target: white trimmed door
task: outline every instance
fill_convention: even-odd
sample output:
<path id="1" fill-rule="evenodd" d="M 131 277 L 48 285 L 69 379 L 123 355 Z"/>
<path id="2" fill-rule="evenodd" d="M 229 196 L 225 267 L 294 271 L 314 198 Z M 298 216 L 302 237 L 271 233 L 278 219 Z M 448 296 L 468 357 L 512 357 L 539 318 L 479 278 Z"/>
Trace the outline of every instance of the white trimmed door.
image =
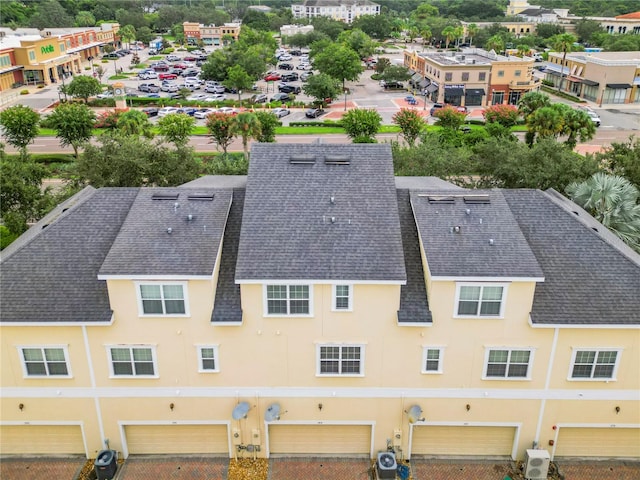
<path id="1" fill-rule="evenodd" d="M 0 429 L 0 451 L 4 454 L 86 454 L 84 444 L 81 427 L 77 425 L 2 425 Z"/>
<path id="2" fill-rule="evenodd" d="M 584 428 L 560 427 L 554 457 L 562 456 L 571 457 L 606 457 L 629 458 L 640 458 L 640 428 Z"/>
<path id="3" fill-rule="evenodd" d="M 344 456 L 365 455 L 370 455 L 372 430 L 370 425 L 280 425 L 271 424 L 269 428 L 269 454 L 285 455 L 291 454 L 336 455 Z"/>
<path id="4" fill-rule="evenodd" d="M 516 428 L 500 426 L 421 426 L 414 426 L 413 430 L 411 455 L 428 455 L 477 456 L 507 456 L 511 457 L 515 438 Z"/>
<path id="5" fill-rule="evenodd" d="M 125 430 L 128 454 L 228 454 L 228 438 L 226 425 L 126 425 Z"/>

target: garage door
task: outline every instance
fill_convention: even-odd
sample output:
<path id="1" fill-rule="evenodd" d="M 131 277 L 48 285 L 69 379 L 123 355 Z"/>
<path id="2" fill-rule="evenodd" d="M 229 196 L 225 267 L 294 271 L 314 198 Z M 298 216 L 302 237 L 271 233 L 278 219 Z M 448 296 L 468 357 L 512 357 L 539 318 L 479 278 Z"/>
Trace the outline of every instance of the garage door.
<path id="1" fill-rule="evenodd" d="M 591 457 L 640 457 L 640 429 L 636 428 L 575 428 L 563 427 L 559 430 L 555 456 Z"/>
<path id="2" fill-rule="evenodd" d="M 271 454 L 326 454 L 347 456 L 352 455 L 370 455 L 371 445 L 371 426 L 367 425 L 269 425 L 269 446 Z"/>
<path id="3" fill-rule="evenodd" d="M 511 456 L 515 437 L 515 427 L 464 426 L 415 426 L 413 432 L 411 454 L 436 455 L 485 456 Z"/>
<path id="4" fill-rule="evenodd" d="M 219 454 L 228 454 L 228 438 L 226 425 L 130 425 L 125 427 L 125 432 L 129 454 L 155 454 L 176 453 L 185 454 L 196 453 Z"/>
<path id="5" fill-rule="evenodd" d="M 86 454 L 80 425 L 30 425 L 8 426 L 0 426 L 0 452 L 6 454 Z"/>

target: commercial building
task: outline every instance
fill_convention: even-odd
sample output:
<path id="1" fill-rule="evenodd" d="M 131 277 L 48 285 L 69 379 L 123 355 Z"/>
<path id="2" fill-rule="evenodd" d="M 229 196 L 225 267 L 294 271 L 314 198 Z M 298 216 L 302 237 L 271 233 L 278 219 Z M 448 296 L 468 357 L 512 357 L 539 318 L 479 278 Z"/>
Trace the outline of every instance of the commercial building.
<path id="1" fill-rule="evenodd" d="M 247 177 L 204 177 L 178 188 L 87 188 L 64 203 L 3 251 L 0 273 L 0 374 L 0 444 L 3 454 L 83 454 L 92 458 L 108 442 L 120 455 L 202 453 L 230 456 L 248 450 L 263 458 L 278 455 L 374 456 L 391 445 L 401 457 L 444 456 L 521 458 L 535 444 L 553 457 L 640 458 L 640 257 L 573 203 L 551 190 L 465 190 L 435 178 L 394 178 L 390 145 L 256 144 Z"/>
<path id="2" fill-rule="evenodd" d="M 327 17 L 350 24 L 355 19 L 363 15 L 380 15 L 380 5 L 368 0 L 306 0 L 301 4 L 293 4 L 291 8 L 294 19 L 321 17 Z"/>
<path id="3" fill-rule="evenodd" d="M 528 57 L 504 56 L 481 49 L 467 48 L 460 53 L 451 52 L 426 53 L 410 50 L 404 50 L 404 65 L 414 73 L 413 84 L 432 101 L 460 106 L 484 106 L 492 104 L 516 104 L 524 93 L 538 90 L 541 84 L 533 75 L 534 58 Z"/>
<path id="4" fill-rule="evenodd" d="M 212 46 L 221 46 L 227 41 L 237 41 L 240 33 L 241 24 L 237 23 L 226 23 L 220 26 L 212 25 L 205 25 L 194 22 L 183 22 L 184 37 L 190 45 L 196 45 L 201 41 L 203 45 Z"/>
<path id="5" fill-rule="evenodd" d="M 545 79 L 557 87 L 562 79 L 564 90 L 580 98 L 601 104 L 611 104 L 640 103 L 640 52 L 575 52 L 567 54 L 564 66 L 562 62 L 563 53 L 549 52 L 549 62 L 545 70 Z"/>

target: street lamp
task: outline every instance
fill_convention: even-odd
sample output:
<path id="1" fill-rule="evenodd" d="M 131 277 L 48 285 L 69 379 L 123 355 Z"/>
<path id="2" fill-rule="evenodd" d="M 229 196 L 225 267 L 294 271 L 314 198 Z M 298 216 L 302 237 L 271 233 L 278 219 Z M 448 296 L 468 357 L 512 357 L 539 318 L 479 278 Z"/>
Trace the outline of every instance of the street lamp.
<path id="1" fill-rule="evenodd" d="M 426 112 L 427 98 L 428 92 L 426 86 L 423 91 L 424 97 L 424 101 L 423 110 L 425 110 Z"/>
<path id="2" fill-rule="evenodd" d="M 347 111 L 347 92 L 348 92 L 347 88 L 344 88 L 344 111 Z"/>

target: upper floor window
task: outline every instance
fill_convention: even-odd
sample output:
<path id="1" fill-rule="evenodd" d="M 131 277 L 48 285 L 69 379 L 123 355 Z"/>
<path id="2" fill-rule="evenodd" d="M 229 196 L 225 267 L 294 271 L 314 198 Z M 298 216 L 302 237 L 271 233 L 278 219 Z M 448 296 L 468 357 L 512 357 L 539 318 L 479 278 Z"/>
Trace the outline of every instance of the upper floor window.
<path id="1" fill-rule="evenodd" d="M 150 346 L 138 346 L 134 347 L 128 346 L 109 347 L 111 371 L 112 376 L 145 377 L 153 377 L 157 376 L 156 372 L 155 357 L 155 349 Z"/>
<path id="2" fill-rule="evenodd" d="M 38 347 L 32 346 L 27 347 L 20 347 L 21 358 L 25 377 L 71 377 L 67 357 L 67 352 L 65 347 L 51 346 Z"/>
<path id="3" fill-rule="evenodd" d="M 479 72 L 478 76 L 478 80 L 481 81 L 485 81 L 486 79 L 486 72 Z"/>
<path id="4" fill-rule="evenodd" d="M 434 347 L 431 346 L 423 348 L 422 373 L 443 373 L 443 359 L 444 349 L 440 347 Z"/>
<path id="5" fill-rule="evenodd" d="M 31 49 L 28 53 L 29 59 L 30 61 L 34 61 L 36 60 L 36 56 L 34 51 L 32 50 Z"/>
<path id="6" fill-rule="evenodd" d="M 352 311 L 352 285 L 333 285 L 332 289 L 333 291 L 333 310 L 338 311 Z"/>
<path id="7" fill-rule="evenodd" d="M 502 317 L 503 315 L 506 286 L 502 285 L 458 284 L 456 294 L 456 316 L 461 317 Z"/>
<path id="8" fill-rule="evenodd" d="M 520 77 L 521 75 L 521 70 L 515 70 L 514 75 L 516 77 Z"/>
<path id="9" fill-rule="evenodd" d="M 469 72 L 462 72 L 462 81 L 468 81 L 469 79 Z"/>
<path id="10" fill-rule="evenodd" d="M 620 350 L 614 349 L 574 349 L 570 372 L 570 378 L 573 380 L 608 380 L 615 379 L 620 355 Z"/>
<path id="11" fill-rule="evenodd" d="M 141 314 L 151 316 L 174 316 L 187 314 L 186 290 L 184 283 L 140 283 L 138 285 L 139 305 Z"/>
<path id="12" fill-rule="evenodd" d="M 498 70 L 497 73 L 497 75 L 499 78 L 504 77 L 505 73 L 504 70 Z"/>
<path id="13" fill-rule="evenodd" d="M 512 379 L 530 379 L 530 366 L 532 358 L 532 350 L 510 349 L 488 349 L 485 365 L 485 374 L 484 378 L 491 379 L 499 378 Z"/>
<path id="14" fill-rule="evenodd" d="M 451 81 L 453 76 L 452 72 L 445 72 L 445 81 Z"/>
<path id="15" fill-rule="evenodd" d="M 300 316 L 309 316 L 311 311 L 310 285 L 266 285 L 266 315 L 273 315 Z"/>
<path id="16" fill-rule="evenodd" d="M 218 346 L 198 346 L 199 372 L 219 372 L 218 350 Z"/>
<path id="17" fill-rule="evenodd" d="M 318 375 L 327 376 L 362 376 L 364 373 L 364 347 L 361 345 L 318 345 L 318 364 L 317 369 Z"/>

